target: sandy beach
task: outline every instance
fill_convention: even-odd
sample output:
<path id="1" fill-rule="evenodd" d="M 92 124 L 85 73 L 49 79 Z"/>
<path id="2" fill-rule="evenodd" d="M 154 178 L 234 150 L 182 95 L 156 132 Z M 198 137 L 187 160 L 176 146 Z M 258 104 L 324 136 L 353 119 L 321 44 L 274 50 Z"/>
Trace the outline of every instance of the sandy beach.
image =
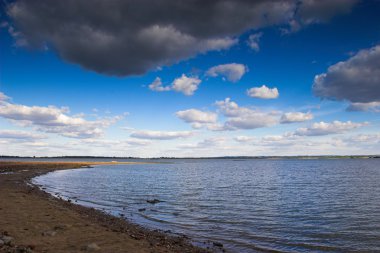
<path id="1" fill-rule="evenodd" d="M 28 184 L 29 180 L 36 176 L 56 170 L 71 169 L 94 165 L 94 163 L 83 162 L 0 162 L 0 252 L 85 252 L 89 251 L 104 252 L 132 252 L 136 253 L 149 252 L 212 252 L 207 249 L 198 248 L 190 244 L 186 236 L 178 237 L 159 231 L 152 231 L 131 223 L 121 218 L 114 217 L 93 209 L 77 205 L 70 202 L 55 198 L 36 187 Z"/>

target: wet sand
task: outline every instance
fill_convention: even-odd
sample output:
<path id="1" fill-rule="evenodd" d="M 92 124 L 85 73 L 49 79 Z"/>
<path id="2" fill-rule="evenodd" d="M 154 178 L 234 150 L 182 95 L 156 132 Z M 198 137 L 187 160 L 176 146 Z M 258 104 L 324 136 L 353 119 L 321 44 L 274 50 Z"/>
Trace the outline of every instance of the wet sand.
<path id="1" fill-rule="evenodd" d="M 102 252 L 129 252 L 133 253 L 154 252 L 215 252 L 216 248 L 205 249 L 196 247 L 191 244 L 186 236 L 178 237 L 159 231 L 149 230 L 120 218 L 111 216 L 94 209 L 80 206 L 67 201 L 55 198 L 36 187 L 28 184 L 29 180 L 34 177 L 54 170 L 71 169 L 103 163 L 74 162 L 0 162 L 0 239 L 4 244 L 0 240 L 0 252 L 85 252 L 89 251 Z"/>

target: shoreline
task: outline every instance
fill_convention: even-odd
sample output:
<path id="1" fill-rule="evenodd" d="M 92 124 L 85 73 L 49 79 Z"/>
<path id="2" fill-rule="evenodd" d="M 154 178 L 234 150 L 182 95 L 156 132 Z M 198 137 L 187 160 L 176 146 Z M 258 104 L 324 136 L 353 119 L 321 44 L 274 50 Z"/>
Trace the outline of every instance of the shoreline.
<path id="1" fill-rule="evenodd" d="M 105 252 L 134 252 L 138 253 L 149 252 L 187 252 L 191 253 L 212 252 L 223 252 L 224 249 L 216 246 L 211 242 L 205 244 L 205 248 L 201 248 L 192 244 L 189 237 L 185 235 L 179 236 L 160 230 L 152 230 L 131 222 L 121 217 L 113 216 L 96 209 L 83 206 L 53 196 L 30 182 L 32 178 L 57 170 L 76 169 L 95 165 L 116 164 L 140 164 L 138 162 L 8 162 L 0 162 L 0 240 L 8 236 L 13 238 L 8 245 L 0 245 L 0 252 L 84 252 L 88 251 Z"/>

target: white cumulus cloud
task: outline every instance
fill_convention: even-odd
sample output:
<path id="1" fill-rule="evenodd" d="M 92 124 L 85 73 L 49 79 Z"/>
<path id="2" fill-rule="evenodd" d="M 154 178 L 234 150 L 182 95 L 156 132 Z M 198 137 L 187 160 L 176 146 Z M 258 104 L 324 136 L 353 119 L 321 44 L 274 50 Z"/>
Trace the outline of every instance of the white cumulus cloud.
<path id="1" fill-rule="evenodd" d="M 208 124 L 212 124 L 217 122 L 217 114 L 213 112 L 206 112 L 195 109 L 187 109 L 189 110 L 185 110 L 176 112 L 176 116 L 186 122 L 192 124 L 192 127 L 197 129 L 202 127 Z"/>
<path id="2" fill-rule="evenodd" d="M 334 121 L 330 123 L 325 122 L 321 122 L 315 123 L 310 126 L 311 127 L 297 129 L 294 133 L 294 135 L 303 136 L 319 136 L 333 134 L 338 134 L 342 133 L 358 128 L 368 125 L 367 121 L 362 123 L 357 123 L 349 121 L 345 122 L 338 121 Z"/>
<path id="3" fill-rule="evenodd" d="M 262 87 L 254 87 L 247 90 L 247 95 L 251 97 L 265 99 L 274 99 L 279 97 L 279 92 L 277 88 L 269 88 L 265 85 L 260 86 Z"/>
<path id="4" fill-rule="evenodd" d="M 45 107 L 39 106 L 28 106 L 19 104 L 15 104 L 7 102 L 2 102 L 0 105 L 0 117 L 25 125 L 37 128 L 37 130 L 49 133 L 55 133 L 66 137 L 79 138 L 85 138 L 98 137 L 103 134 L 104 129 L 122 119 L 122 116 L 118 116 L 92 121 L 85 120 L 81 115 L 75 116 L 70 116 L 67 114 L 69 110 L 65 107 L 59 108 L 52 106 Z"/>
<path id="5" fill-rule="evenodd" d="M 149 88 L 150 89 L 154 91 L 169 91 L 171 89 L 170 86 L 166 86 L 164 87 L 160 78 L 159 77 L 155 77 L 157 78 L 148 86 Z"/>
<path id="6" fill-rule="evenodd" d="M 210 68 L 206 73 L 207 76 L 215 77 L 220 76 L 227 78 L 227 80 L 231 81 L 232 82 L 238 82 L 247 71 L 247 67 L 245 65 L 241 64 L 233 63 L 229 63 L 231 64 L 224 64 L 215 66 Z"/>
<path id="7" fill-rule="evenodd" d="M 226 98 L 225 100 L 221 101 L 217 101 L 216 104 L 227 119 L 224 124 L 223 129 L 224 130 L 250 129 L 254 129 L 264 127 L 273 126 L 279 122 L 278 113 L 274 111 L 267 112 L 263 112 L 258 110 L 251 109 L 246 107 L 241 107 L 236 103 L 230 100 L 230 98 Z"/>
<path id="8" fill-rule="evenodd" d="M 201 80 L 195 77 L 188 77 L 184 74 L 182 74 L 182 76 L 174 80 L 172 85 L 172 89 L 178 92 L 181 92 L 186 95 L 189 96 L 193 95 L 194 93 L 198 88 L 201 82 Z"/>
<path id="9" fill-rule="evenodd" d="M 169 91 L 174 90 L 174 91 L 183 93 L 185 95 L 190 96 L 194 94 L 201 82 L 200 78 L 194 77 L 188 77 L 184 74 L 182 74 L 182 76 L 174 80 L 171 85 L 163 86 L 163 84 L 160 78 L 158 77 L 148 86 L 151 90 L 160 92 L 165 91 Z"/>

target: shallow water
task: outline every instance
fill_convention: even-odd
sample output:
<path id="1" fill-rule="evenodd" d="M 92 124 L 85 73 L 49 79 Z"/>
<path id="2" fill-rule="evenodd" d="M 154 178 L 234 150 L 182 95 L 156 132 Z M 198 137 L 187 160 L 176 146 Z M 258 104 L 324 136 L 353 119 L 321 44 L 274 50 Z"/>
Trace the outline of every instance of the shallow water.
<path id="1" fill-rule="evenodd" d="M 90 169 L 58 171 L 35 178 L 32 182 L 45 186 L 50 193 L 59 193 L 63 196 L 74 199 L 78 199 L 78 203 L 102 209 L 116 215 L 123 214 L 128 219 L 151 228 L 158 228 L 188 235 L 199 242 L 208 240 L 221 242 L 227 250 L 234 252 L 266 252 L 270 251 L 289 252 L 380 252 L 380 159 L 295 160 L 238 160 L 177 160 L 171 164 L 122 165 L 100 166 Z M 158 199 L 162 202 L 155 204 L 146 203 L 151 199 Z M 143 208 L 147 210 L 137 211 Z"/>

